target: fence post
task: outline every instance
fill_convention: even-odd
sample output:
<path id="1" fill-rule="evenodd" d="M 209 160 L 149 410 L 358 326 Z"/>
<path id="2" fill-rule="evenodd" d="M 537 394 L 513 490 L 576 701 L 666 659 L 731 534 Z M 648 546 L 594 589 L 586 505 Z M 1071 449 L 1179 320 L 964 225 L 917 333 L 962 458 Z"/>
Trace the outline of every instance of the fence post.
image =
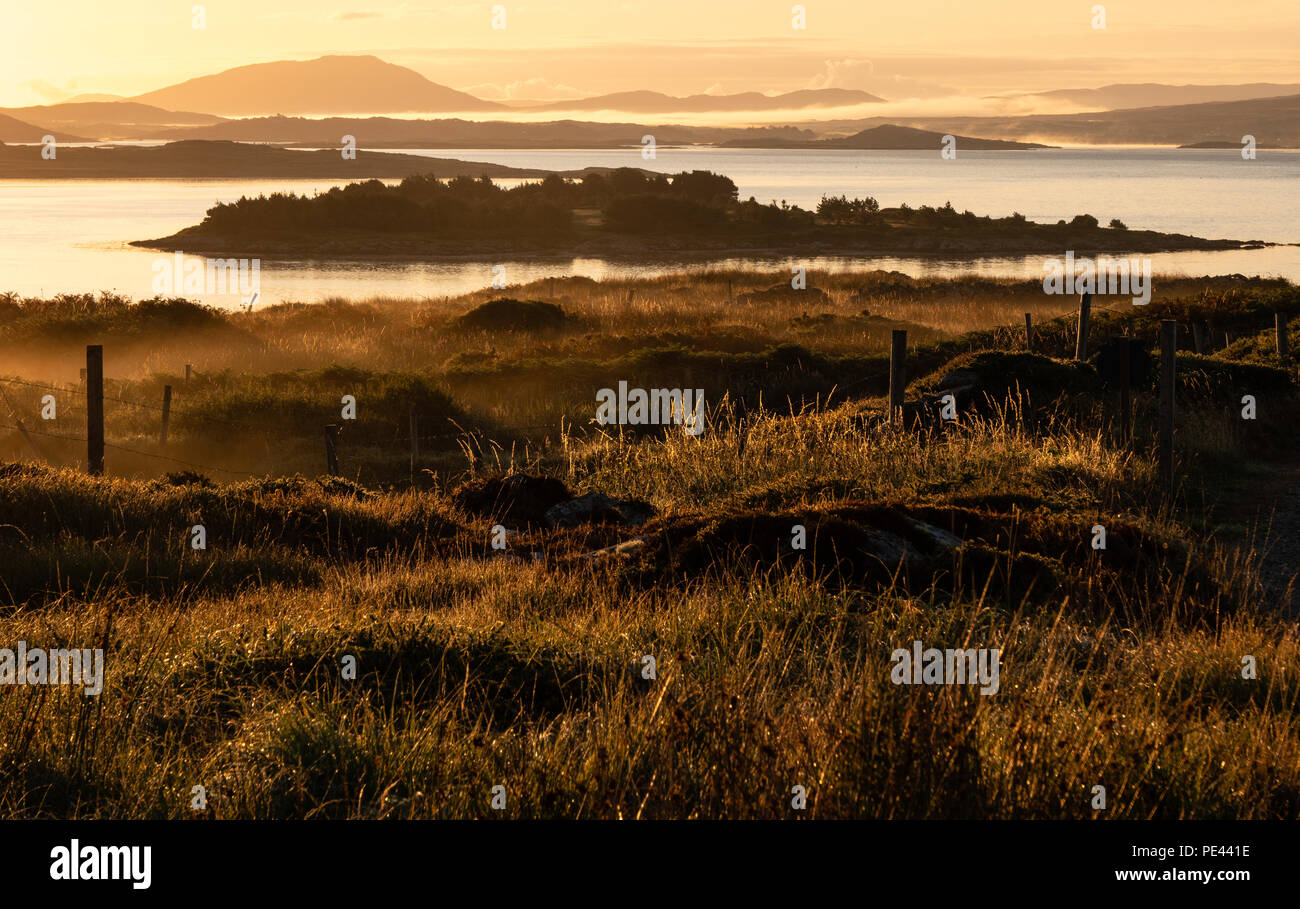
<path id="1" fill-rule="evenodd" d="M 1276 348 L 1279 358 L 1285 366 L 1289 358 L 1289 340 L 1287 334 L 1287 317 L 1284 312 L 1278 311 L 1275 315 Z"/>
<path id="2" fill-rule="evenodd" d="M 1208 353 L 1211 347 L 1211 343 L 1209 339 L 1209 331 L 1207 325 L 1199 320 L 1192 323 L 1194 350 L 1199 355 Z"/>
<path id="3" fill-rule="evenodd" d="M 1087 351 L 1089 330 L 1090 312 L 1092 294 L 1086 291 L 1080 294 L 1075 359 L 1081 361 L 1087 359 Z"/>
<path id="4" fill-rule="evenodd" d="M 87 403 L 87 470 L 92 475 L 102 475 L 104 471 L 104 450 L 103 369 L 103 345 L 88 345 L 86 349 Z"/>
<path id="5" fill-rule="evenodd" d="M 185 382 L 188 383 L 192 376 L 192 364 L 187 363 L 185 366 Z"/>
<path id="6" fill-rule="evenodd" d="M 1024 315 L 1025 323 L 1025 334 L 1026 350 L 1031 353 L 1033 352 L 1033 344 L 1032 317 L 1031 313 L 1026 312 Z"/>
<path id="7" fill-rule="evenodd" d="M 902 423 L 904 398 L 906 345 L 907 335 L 906 330 L 893 330 L 891 334 L 891 344 L 889 390 L 890 423 Z"/>
<path id="8" fill-rule="evenodd" d="M 341 428 L 340 424 L 328 424 L 324 428 L 325 449 L 328 473 L 332 476 L 339 476 L 339 469 L 337 451 L 337 442 L 338 434 Z"/>
<path id="9" fill-rule="evenodd" d="M 410 475 L 413 483 L 419 457 L 419 435 L 418 416 L 416 410 L 415 405 L 411 405 L 409 409 L 410 441 Z"/>
<path id="10" fill-rule="evenodd" d="M 163 397 L 162 420 L 160 438 L 160 447 L 165 448 L 167 442 L 171 408 L 172 392 L 172 386 L 168 385 L 164 385 Z"/>
<path id="11" fill-rule="evenodd" d="M 1173 441 L 1175 414 L 1177 323 L 1173 320 L 1161 320 L 1161 361 L 1158 440 L 1160 480 L 1164 493 L 1173 493 Z"/>

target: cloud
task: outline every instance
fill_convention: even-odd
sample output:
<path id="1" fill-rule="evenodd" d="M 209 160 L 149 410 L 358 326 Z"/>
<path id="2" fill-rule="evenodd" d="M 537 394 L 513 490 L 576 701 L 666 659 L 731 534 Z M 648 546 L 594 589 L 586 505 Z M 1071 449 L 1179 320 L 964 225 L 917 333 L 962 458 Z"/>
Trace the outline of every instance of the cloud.
<path id="1" fill-rule="evenodd" d="M 382 18 L 383 14 L 377 11 L 342 11 L 333 13 L 329 18 L 333 21 L 350 21 Z"/>
<path id="2" fill-rule="evenodd" d="M 543 78 L 531 78 L 503 84 L 499 83 L 483 83 L 469 86 L 462 90 L 486 100 L 502 101 L 519 100 L 565 100 L 583 98 L 595 93 L 587 92 L 572 86 L 553 82 Z"/>
<path id="3" fill-rule="evenodd" d="M 910 78 L 897 73 L 878 72 L 875 61 L 863 58 L 835 59 L 824 60 L 823 72 L 810 79 L 805 87 L 811 89 L 837 88 L 863 90 L 890 99 L 926 99 L 947 97 L 959 94 L 956 89 L 936 83 Z"/>
<path id="4" fill-rule="evenodd" d="M 21 87 L 29 89 L 45 101 L 57 102 L 71 96 L 72 91 L 60 88 L 53 83 L 42 79 L 30 79 L 21 83 Z"/>

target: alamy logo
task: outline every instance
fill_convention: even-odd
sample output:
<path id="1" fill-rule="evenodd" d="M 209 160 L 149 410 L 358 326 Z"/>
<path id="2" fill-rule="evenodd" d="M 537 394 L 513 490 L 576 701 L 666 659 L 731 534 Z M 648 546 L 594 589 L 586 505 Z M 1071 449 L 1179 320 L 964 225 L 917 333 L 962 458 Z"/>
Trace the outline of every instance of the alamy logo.
<path id="1" fill-rule="evenodd" d="M 50 877 L 54 880 L 130 880 L 134 889 L 141 890 L 150 888 L 151 882 L 151 846 L 80 846 L 78 839 L 72 839 L 69 846 L 57 846 L 51 850 L 50 856 L 53 860 L 50 869 Z"/>
<path id="2" fill-rule="evenodd" d="M 983 648 L 953 649 L 924 648 L 921 640 L 914 640 L 910 651 L 902 648 L 895 650 L 891 656 L 892 663 L 891 680 L 897 685 L 981 684 L 980 693 L 987 695 L 996 694 L 1000 687 L 999 672 L 1000 649 Z"/>
<path id="3" fill-rule="evenodd" d="M 0 649 L 0 685 L 82 685 L 84 695 L 97 696 L 102 692 L 104 654 L 102 649 L 54 649 L 28 648 L 25 641 L 19 641 L 16 650 L 6 648 Z"/>
<path id="4" fill-rule="evenodd" d="M 1072 250 L 1066 253 L 1065 259 L 1053 258 L 1045 260 L 1043 269 L 1046 273 L 1043 283 L 1044 293 L 1073 295 L 1085 293 L 1097 295 L 1110 294 L 1133 295 L 1133 305 L 1147 305 L 1151 298 L 1151 260 L 1147 258 L 1116 259 L 1104 256 L 1093 260 L 1086 258 L 1076 259 Z"/>
<path id="5" fill-rule="evenodd" d="M 601 425 L 682 425 L 687 434 L 697 436 L 704 431 L 704 389 L 653 389 L 629 388 L 627 381 L 619 381 L 617 390 L 602 387 L 596 394 L 597 405 L 596 422 Z"/>
<path id="6" fill-rule="evenodd" d="M 166 296 L 177 294 L 208 294 L 213 295 L 238 294 L 245 299 L 260 291 L 260 259 L 250 259 L 187 257 L 180 251 L 175 251 L 172 256 L 155 257 L 152 267 L 154 274 L 152 289 L 155 294 Z"/>

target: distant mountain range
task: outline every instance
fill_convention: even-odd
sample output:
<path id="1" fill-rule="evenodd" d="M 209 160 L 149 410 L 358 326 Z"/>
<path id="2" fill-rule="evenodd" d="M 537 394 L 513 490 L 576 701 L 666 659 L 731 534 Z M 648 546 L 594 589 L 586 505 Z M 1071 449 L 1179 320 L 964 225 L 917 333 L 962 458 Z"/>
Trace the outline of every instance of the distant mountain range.
<path id="1" fill-rule="evenodd" d="M 794 140 L 754 138 L 731 140 L 721 144 L 728 147 L 887 150 L 911 150 L 938 149 L 942 147 L 945 134 L 910 127 L 885 124 L 843 138 L 808 140 Z M 953 135 L 956 150 L 1003 150 L 1045 148 L 1045 145 L 1002 140 L 992 140 Z"/>
<path id="2" fill-rule="evenodd" d="M 162 130 L 207 125 L 223 122 L 223 118 L 210 114 L 167 110 L 142 103 L 126 101 L 102 101 L 98 102 L 65 102 L 60 104 L 6 109 L 6 113 L 26 123 L 38 124 L 48 129 L 63 130 L 93 137 L 97 140 L 128 139 Z"/>
<path id="3" fill-rule="evenodd" d="M 413 70 L 370 56 L 328 56 L 308 61 L 285 61 L 245 65 L 136 96 L 130 100 L 172 110 L 192 110 L 225 116 L 244 117 L 282 114 L 321 115 L 414 113 L 463 113 L 516 110 L 616 110 L 629 113 L 735 112 L 832 107 L 882 101 L 867 92 L 841 89 L 803 90 L 770 97 L 755 91 L 728 95 L 693 95 L 680 98 L 652 91 L 630 91 L 570 101 L 516 102 L 508 105 L 479 98 L 433 82 Z"/>
<path id="4" fill-rule="evenodd" d="M 1108 85 L 1091 89 L 1067 89 L 1008 96 L 1050 99 L 1105 110 L 1111 110 L 1235 101 L 1300 94 L 1300 83 L 1253 83 L 1234 85 L 1171 85 L 1155 83 L 1125 83 Z"/>
<path id="5" fill-rule="evenodd" d="M 441 178 L 460 176 L 507 178 L 541 178 L 552 172 L 546 170 L 510 167 L 495 164 L 394 153 L 359 151 L 355 159 L 345 159 L 336 151 L 296 151 L 256 144 L 206 141 L 182 141 L 154 147 L 125 146 L 59 149 L 55 160 L 43 160 L 37 149 L 0 146 L 0 178 L 200 178 L 277 179 L 300 178 L 360 180 L 374 178 L 396 179 L 415 174 L 428 174 Z M 557 172 L 564 176 L 581 176 L 591 172 L 606 172 L 610 169 L 599 167 Z"/>
<path id="6" fill-rule="evenodd" d="M 1300 147 L 1300 93 L 1287 84 L 1204 85 L 1116 84 L 1093 89 L 1066 89 L 1019 96 L 1117 108 L 1096 113 L 989 116 L 921 116 L 833 117 L 837 110 L 883 100 L 866 92 L 841 89 L 804 90 L 769 96 L 756 92 L 678 97 L 651 91 L 622 92 L 569 101 L 496 103 L 433 82 L 416 72 L 371 56 L 329 56 L 307 61 L 283 61 L 242 66 L 122 100 L 88 100 L 105 96 L 86 95 L 65 103 L 0 110 L 0 142 L 35 142 L 48 133 L 63 141 L 208 139 L 332 146 L 351 134 L 365 147 L 636 147 L 648 133 L 660 144 L 729 144 L 742 147 L 933 148 L 932 135 L 908 135 L 903 128 L 957 136 L 963 148 L 999 148 L 998 142 L 1171 145 L 1239 144 L 1242 135 L 1254 135 L 1259 147 Z M 786 112 L 795 125 L 750 127 L 688 126 L 661 122 L 677 114 L 738 113 Z M 513 117 L 522 111 L 612 111 L 659 118 L 660 123 L 572 120 L 524 123 Z M 499 115 L 499 120 L 480 122 L 447 117 L 456 113 Z M 1130 107 L 1153 98 L 1195 102 Z M 427 114 L 421 119 L 358 115 L 382 114 Z M 1286 91 L 1279 96 L 1259 97 L 1257 92 Z"/>
<path id="7" fill-rule="evenodd" d="M 789 127 L 747 129 L 595 122 L 567 120 L 531 123 L 453 119 L 345 118 L 320 118 L 272 117 L 224 121 L 210 126 L 151 133 L 150 138 L 173 139 L 214 139 L 332 147 L 340 145 L 343 135 L 353 135 L 363 147 L 510 148 L 543 148 L 566 147 L 597 148 L 640 146 L 642 138 L 651 132 L 659 145 L 714 144 L 731 139 L 759 136 L 776 139 L 816 139 L 813 133 Z"/>
<path id="8" fill-rule="evenodd" d="M 1116 110 L 1095 113 L 1006 117 L 964 117 L 874 118 L 842 124 L 847 128 L 893 123 L 928 129 L 965 132 L 992 138 L 1074 144 L 1120 144 L 1180 146 L 1218 141 L 1239 147 L 1243 136 L 1254 135 L 1257 145 L 1300 149 L 1300 93 L 1281 97 Z"/>
<path id="9" fill-rule="evenodd" d="M 760 111 L 848 106 L 866 103 L 881 103 L 886 100 L 863 91 L 843 89 L 797 90 L 772 96 L 754 92 L 719 95 L 700 94 L 678 97 L 652 91 L 627 91 L 574 100 L 518 103 L 511 106 L 530 110 L 577 111 L 609 110 L 628 113 L 657 114 Z"/>

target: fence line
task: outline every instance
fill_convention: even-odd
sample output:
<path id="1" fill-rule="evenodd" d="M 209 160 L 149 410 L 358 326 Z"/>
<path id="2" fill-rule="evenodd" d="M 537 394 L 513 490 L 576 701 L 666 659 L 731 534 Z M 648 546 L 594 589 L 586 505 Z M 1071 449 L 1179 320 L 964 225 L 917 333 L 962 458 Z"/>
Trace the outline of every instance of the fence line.
<path id="1" fill-rule="evenodd" d="M 270 432 L 273 428 L 244 421 L 229 420 L 204 414 L 185 408 L 179 408 L 173 405 L 169 410 L 173 417 L 180 415 L 192 419 L 245 429 L 257 432 Z M 20 379 L 0 377 L 0 382 L 15 384 L 73 394 L 85 397 L 86 391 L 70 386 L 60 386 L 47 383 L 35 383 Z M 144 402 L 108 395 L 103 395 L 104 400 L 117 402 L 156 411 L 161 414 L 164 410 L 163 405 Z M 421 432 L 419 436 L 423 439 L 434 438 L 454 438 L 474 434 L 467 430 L 445 430 L 436 432 Z M 500 431 L 521 431 L 554 428 L 554 424 L 520 424 L 494 427 Z"/>
<path id="2" fill-rule="evenodd" d="M 129 447 L 106 441 L 105 447 L 146 457 L 173 462 L 184 466 L 219 472 L 252 476 L 260 475 L 252 472 L 237 470 L 194 462 Z M 53 433 L 28 427 L 25 432 L 39 436 L 84 444 L 88 442 L 86 437 Z M 0 428 L 11 429 L 22 431 L 22 427 L 6 423 L 0 423 Z"/>
<path id="3" fill-rule="evenodd" d="M 170 410 L 174 414 L 182 414 L 198 420 L 252 430 L 265 429 L 248 422 L 229 420 L 174 407 Z M 60 386 L 47 383 L 35 383 L 19 379 L 0 377 L 1 382 L 39 388 L 86 397 L 86 391 L 74 386 Z M 139 401 L 105 394 L 102 399 L 160 412 L 164 409 L 162 405 Z"/>

